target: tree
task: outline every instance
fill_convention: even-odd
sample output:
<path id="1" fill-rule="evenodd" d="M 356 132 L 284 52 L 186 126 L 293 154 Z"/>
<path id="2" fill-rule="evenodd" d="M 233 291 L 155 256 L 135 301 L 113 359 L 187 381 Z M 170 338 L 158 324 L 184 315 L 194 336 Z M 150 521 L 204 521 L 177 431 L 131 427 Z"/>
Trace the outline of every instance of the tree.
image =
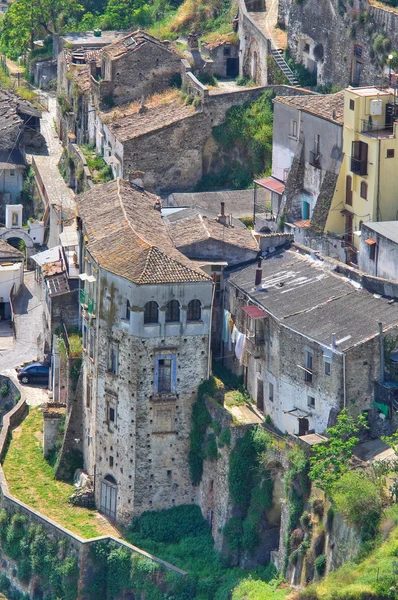
<path id="1" fill-rule="evenodd" d="M 15 58 L 33 48 L 33 42 L 36 38 L 60 32 L 64 25 L 66 20 L 77 17 L 84 10 L 77 0 L 15 0 L 10 6 L 5 15 L 1 27 L 1 47 L 2 51 Z"/>
<path id="2" fill-rule="evenodd" d="M 346 409 L 343 409 L 337 418 L 337 424 L 327 429 L 328 441 L 313 447 L 310 459 L 310 466 L 309 477 L 320 488 L 329 494 L 333 485 L 344 473 L 348 471 L 349 463 L 353 453 L 354 448 L 359 441 L 359 438 L 355 436 L 361 429 L 367 427 L 365 416 L 361 415 L 356 419 L 348 415 Z"/>
<path id="3" fill-rule="evenodd" d="M 358 525 L 362 525 L 368 522 L 375 520 L 375 515 L 379 520 L 382 506 L 382 498 L 380 486 L 365 473 L 356 471 L 352 471 L 344 473 L 340 479 L 333 485 L 331 493 L 332 499 L 337 509 L 351 524 Z"/>

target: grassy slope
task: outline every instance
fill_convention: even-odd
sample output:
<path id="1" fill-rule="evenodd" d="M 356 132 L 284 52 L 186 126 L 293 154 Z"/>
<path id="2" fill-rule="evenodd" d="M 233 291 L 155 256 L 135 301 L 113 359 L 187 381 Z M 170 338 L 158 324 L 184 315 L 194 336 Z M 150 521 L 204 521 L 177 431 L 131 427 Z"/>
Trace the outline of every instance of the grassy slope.
<path id="1" fill-rule="evenodd" d="M 33 408 L 18 430 L 13 431 L 11 442 L 3 466 L 11 493 L 17 498 L 71 531 L 85 538 L 103 535 L 103 531 L 96 522 L 96 512 L 84 508 L 74 507 L 67 502 L 68 498 L 74 491 L 73 485 L 55 480 L 53 469 L 43 457 L 41 438 L 43 419 L 42 412 L 37 408 Z"/>
<path id="2" fill-rule="evenodd" d="M 389 510 L 385 525 L 390 528 L 396 524 L 388 538 L 362 560 L 350 561 L 339 569 L 331 573 L 319 583 L 310 587 L 316 591 L 320 600 L 332 600 L 336 595 L 339 600 L 344 597 L 365 598 L 367 594 L 371 594 L 370 598 L 375 598 L 377 579 L 380 583 L 387 582 L 391 579 L 393 572 L 393 563 L 397 563 L 398 548 L 398 507 L 396 506 Z"/>

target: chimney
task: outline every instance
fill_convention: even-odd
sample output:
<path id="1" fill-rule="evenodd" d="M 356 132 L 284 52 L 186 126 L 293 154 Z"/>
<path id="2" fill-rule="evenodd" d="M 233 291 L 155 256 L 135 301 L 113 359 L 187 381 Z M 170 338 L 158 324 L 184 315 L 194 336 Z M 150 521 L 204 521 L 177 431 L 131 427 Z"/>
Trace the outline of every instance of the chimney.
<path id="1" fill-rule="evenodd" d="M 384 342 L 383 329 L 383 325 L 380 321 L 379 323 L 379 327 L 380 347 L 380 383 L 384 383 L 385 374 L 384 353 Z"/>
<path id="2" fill-rule="evenodd" d="M 223 202 L 221 202 L 221 211 L 217 218 L 218 222 L 223 225 L 227 225 L 228 223 L 228 218 L 225 214 L 225 203 Z"/>
<path id="3" fill-rule="evenodd" d="M 160 198 L 158 197 L 155 202 L 154 205 L 154 210 L 161 212 L 162 208 L 162 204 Z"/>
<path id="4" fill-rule="evenodd" d="M 336 348 L 336 333 L 332 333 L 331 336 L 331 344 L 332 348 Z"/>
<path id="5" fill-rule="evenodd" d="M 262 276 L 262 262 L 260 257 L 258 260 L 255 277 L 255 287 L 258 287 L 260 284 L 261 286 Z"/>

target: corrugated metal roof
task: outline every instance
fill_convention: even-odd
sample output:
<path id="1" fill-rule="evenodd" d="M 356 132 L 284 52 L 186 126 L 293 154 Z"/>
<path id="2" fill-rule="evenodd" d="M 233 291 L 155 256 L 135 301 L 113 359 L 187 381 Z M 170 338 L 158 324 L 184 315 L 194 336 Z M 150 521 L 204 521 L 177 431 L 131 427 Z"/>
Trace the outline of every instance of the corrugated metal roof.
<path id="1" fill-rule="evenodd" d="M 398 243 L 398 221 L 385 221 L 383 222 L 368 222 L 363 224 L 363 226 L 396 243 Z"/>

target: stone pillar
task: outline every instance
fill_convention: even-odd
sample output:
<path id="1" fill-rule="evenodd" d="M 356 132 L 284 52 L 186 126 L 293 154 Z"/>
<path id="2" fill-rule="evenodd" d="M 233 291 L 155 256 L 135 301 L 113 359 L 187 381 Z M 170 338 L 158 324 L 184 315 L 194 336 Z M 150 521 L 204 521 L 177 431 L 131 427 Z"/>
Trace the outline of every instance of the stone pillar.
<path id="1" fill-rule="evenodd" d="M 58 406 L 54 405 L 53 407 L 47 404 L 43 409 L 43 451 L 44 457 L 48 457 L 51 451 L 55 449 L 60 422 L 66 412 L 65 407 Z"/>

